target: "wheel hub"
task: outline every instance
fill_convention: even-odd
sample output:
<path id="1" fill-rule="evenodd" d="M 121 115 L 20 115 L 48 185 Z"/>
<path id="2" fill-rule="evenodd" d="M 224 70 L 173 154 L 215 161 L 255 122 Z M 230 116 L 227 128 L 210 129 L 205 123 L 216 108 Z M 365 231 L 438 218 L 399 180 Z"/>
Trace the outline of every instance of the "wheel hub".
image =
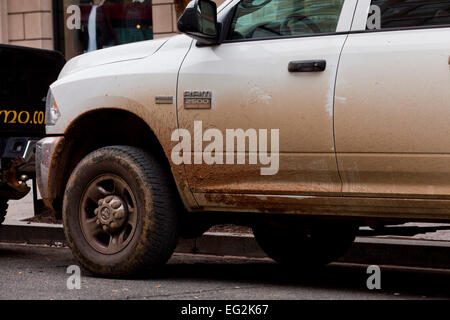
<path id="1" fill-rule="evenodd" d="M 124 201 L 120 197 L 116 196 L 109 196 L 105 198 L 98 201 L 98 208 L 94 212 L 97 217 L 97 224 L 102 226 L 103 230 L 111 234 L 116 232 L 120 230 L 124 225 L 127 220 L 128 213 Z"/>

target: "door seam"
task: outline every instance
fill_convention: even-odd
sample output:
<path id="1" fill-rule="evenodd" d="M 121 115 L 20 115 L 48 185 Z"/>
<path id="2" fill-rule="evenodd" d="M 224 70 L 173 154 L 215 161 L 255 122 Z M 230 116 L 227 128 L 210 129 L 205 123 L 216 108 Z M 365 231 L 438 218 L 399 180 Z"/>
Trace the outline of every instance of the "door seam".
<path id="1" fill-rule="evenodd" d="M 336 94 L 336 90 L 339 71 L 340 63 L 343 51 L 347 41 L 349 35 L 347 35 L 344 41 L 340 51 L 338 60 L 337 65 L 335 77 L 333 95 L 333 122 L 332 126 L 333 136 L 333 142 L 335 158 L 336 166 L 337 171 L 341 186 L 340 190 L 341 195 L 343 191 L 343 181 L 340 168 L 339 167 L 338 157 L 336 145 L 336 141 L 335 122 L 335 112 Z"/>

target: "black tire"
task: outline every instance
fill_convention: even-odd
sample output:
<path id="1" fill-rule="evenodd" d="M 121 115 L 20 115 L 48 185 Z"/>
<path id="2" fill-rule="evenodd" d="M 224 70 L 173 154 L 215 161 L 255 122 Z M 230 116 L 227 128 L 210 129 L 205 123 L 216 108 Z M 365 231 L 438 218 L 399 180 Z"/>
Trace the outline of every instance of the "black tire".
<path id="1" fill-rule="evenodd" d="M 0 199 L 0 225 L 4 222 L 8 207 L 8 200 Z"/>
<path id="2" fill-rule="evenodd" d="M 253 230 L 256 241 L 267 255 L 278 263 L 288 266 L 293 266 L 308 269 L 325 265 L 334 261 L 343 256 L 354 242 L 358 227 L 354 225 L 345 223 L 338 223 L 326 225 L 322 223 L 314 223 L 300 226 L 269 224 L 271 223 L 260 223 L 253 227 Z"/>
<path id="3" fill-rule="evenodd" d="M 95 275 L 110 277 L 125 277 L 154 271 L 164 265 L 172 255 L 176 246 L 178 238 L 178 220 L 177 215 L 178 203 L 172 178 L 155 158 L 139 148 L 124 146 L 112 146 L 97 150 L 87 156 L 80 162 L 71 175 L 66 188 L 63 204 L 63 220 L 66 237 L 74 255 L 83 267 Z M 127 191 L 128 195 L 123 196 L 123 207 L 130 209 L 126 219 L 130 220 L 132 214 L 134 221 L 134 228 L 129 221 L 125 222 L 127 228 L 133 230 L 120 232 L 123 247 L 120 251 L 112 253 L 101 252 L 101 237 L 110 237 L 109 245 L 105 245 L 106 250 L 110 247 L 117 249 L 112 244 L 113 233 L 107 232 L 97 235 L 98 230 L 93 232 L 94 236 L 86 236 L 88 228 L 83 229 L 82 224 L 95 218 L 103 229 L 105 225 L 101 222 L 99 212 L 105 209 L 99 206 L 95 212 L 93 218 L 89 218 L 92 208 L 89 201 L 95 201 L 88 197 L 90 190 L 107 190 L 106 185 L 99 188 L 101 183 L 106 183 L 109 176 L 116 179 L 109 191 L 110 195 Z M 114 216 L 117 214 L 108 211 L 108 216 Z M 105 206 L 109 199 L 105 198 L 102 202 Z M 120 182 L 124 184 L 116 188 L 115 184 Z M 127 189 L 121 192 L 115 189 Z M 101 181 L 96 185 L 96 181 Z"/>

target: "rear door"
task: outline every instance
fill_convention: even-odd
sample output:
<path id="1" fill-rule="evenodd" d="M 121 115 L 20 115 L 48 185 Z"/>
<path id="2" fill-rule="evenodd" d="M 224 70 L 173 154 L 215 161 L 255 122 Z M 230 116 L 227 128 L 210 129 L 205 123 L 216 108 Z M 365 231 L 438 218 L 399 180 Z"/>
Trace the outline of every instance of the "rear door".
<path id="1" fill-rule="evenodd" d="M 349 35 L 342 53 L 337 81 L 335 104 L 335 124 L 336 146 L 339 169 L 343 180 L 343 192 L 353 195 L 369 195 L 379 197 L 450 197 L 450 1 L 436 0 L 419 1 L 359 0 L 352 30 L 358 33 Z"/>
<path id="2" fill-rule="evenodd" d="M 289 0 L 247 0 L 235 2 L 230 11 L 231 23 L 226 41 L 218 46 L 193 46 L 186 58 L 180 71 L 178 96 L 186 99 L 178 99 L 179 127 L 190 132 L 198 131 L 199 136 L 208 129 L 218 130 L 225 137 L 227 130 L 267 130 L 270 150 L 270 133 L 279 129 L 279 146 L 274 152 L 279 153 L 279 169 L 273 174 L 261 175 L 261 167 L 269 167 L 260 163 L 249 165 L 249 157 L 254 150 L 234 148 L 234 158 L 243 153 L 247 156 L 245 164 L 227 164 L 224 155 L 220 155 L 221 163 L 206 164 L 200 160 L 203 152 L 209 143 L 200 144 L 193 152 L 199 156 L 197 164 L 192 154 L 190 163 L 185 163 L 190 185 L 200 204 L 205 206 L 212 198 L 203 196 L 208 193 L 243 193 L 300 195 L 323 194 L 339 194 L 341 189 L 336 163 L 333 134 L 333 119 L 334 87 L 339 57 L 352 21 L 356 1 L 348 0 L 295 1 Z M 212 98 L 210 105 L 187 105 L 186 94 Z M 311 62 L 324 62 L 323 70 L 306 70 L 294 69 Z M 259 197 L 258 202 L 271 201 L 266 197 Z M 203 124 L 195 128 L 194 122 Z M 259 139 L 267 139 L 259 134 Z"/>

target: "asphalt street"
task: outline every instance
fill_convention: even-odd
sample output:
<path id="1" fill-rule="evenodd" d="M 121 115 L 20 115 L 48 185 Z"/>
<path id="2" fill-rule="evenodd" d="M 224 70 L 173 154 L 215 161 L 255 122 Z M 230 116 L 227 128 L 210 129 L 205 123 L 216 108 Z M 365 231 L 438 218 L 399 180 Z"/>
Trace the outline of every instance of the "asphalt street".
<path id="1" fill-rule="evenodd" d="M 450 270 L 409 269 L 381 266 L 381 290 L 367 290 L 367 265 L 332 264 L 320 270 L 306 272 L 287 270 L 267 259 L 258 259 L 200 256 L 176 254 L 162 272 L 147 278 L 128 280 L 107 279 L 97 278 L 82 272 L 81 277 L 81 289 L 67 290 L 67 267 L 76 263 L 69 249 L 52 247 L 0 244 L 0 299 L 86 299 L 90 300 L 103 299 L 182 299 L 190 300 L 223 299 L 251 300 L 256 299 L 433 299 L 450 299 Z"/>

